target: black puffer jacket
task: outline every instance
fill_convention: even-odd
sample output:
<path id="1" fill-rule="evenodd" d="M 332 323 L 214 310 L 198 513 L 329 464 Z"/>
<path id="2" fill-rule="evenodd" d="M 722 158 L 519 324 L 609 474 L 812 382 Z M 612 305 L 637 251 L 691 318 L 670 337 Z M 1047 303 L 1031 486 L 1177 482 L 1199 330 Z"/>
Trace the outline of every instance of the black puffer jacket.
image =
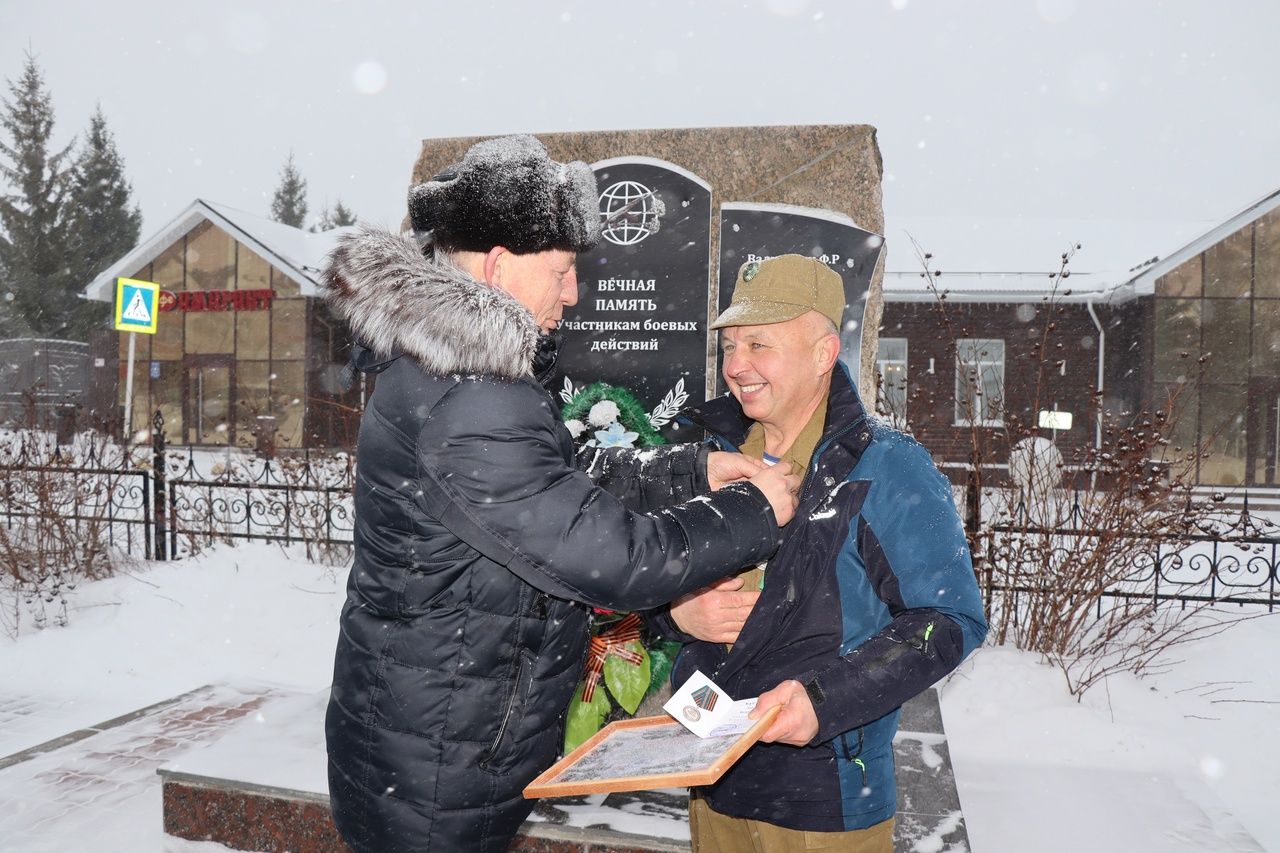
<path id="1" fill-rule="evenodd" d="M 357 464 L 355 558 L 344 608 L 326 725 L 331 800 L 337 826 L 357 851 L 503 851 L 533 804 L 520 798 L 523 787 L 554 760 L 562 738 L 563 716 L 581 673 L 587 638 L 587 604 L 627 609 L 651 608 L 773 552 L 779 536 L 767 500 L 750 484 L 732 486 L 689 503 L 656 509 L 651 506 L 704 488 L 700 448 L 595 454 L 579 463 L 552 398 L 529 374 L 537 332 L 530 315 L 509 297 L 458 272 L 424 259 L 414 243 L 388 234 L 363 232 L 337 249 L 328 272 L 329 298 L 347 317 L 356 336 L 384 355 L 380 375 L 362 420 Z"/>

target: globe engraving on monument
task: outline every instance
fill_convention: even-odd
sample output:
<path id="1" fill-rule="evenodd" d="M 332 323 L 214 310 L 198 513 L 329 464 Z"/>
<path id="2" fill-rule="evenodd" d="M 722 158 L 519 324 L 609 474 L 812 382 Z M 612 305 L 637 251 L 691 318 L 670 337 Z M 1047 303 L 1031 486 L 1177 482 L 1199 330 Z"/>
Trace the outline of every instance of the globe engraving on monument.
<path id="1" fill-rule="evenodd" d="M 665 211 L 665 206 L 652 190 L 637 182 L 624 180 L 613 184 L 604 190 L 600 197 L 600 211 L 602 219 L 602 236 L 610 242 L 620 246 L 635 245 L 658 231 L 661 217 Z"/>

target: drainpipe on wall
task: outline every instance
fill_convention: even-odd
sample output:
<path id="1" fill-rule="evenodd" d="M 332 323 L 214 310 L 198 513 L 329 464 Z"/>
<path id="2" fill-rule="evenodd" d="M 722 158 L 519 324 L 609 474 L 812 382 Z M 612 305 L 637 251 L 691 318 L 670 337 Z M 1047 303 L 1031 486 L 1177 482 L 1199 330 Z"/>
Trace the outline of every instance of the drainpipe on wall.
<path id="1" fill-rule="evenodd" d="M 1096 389 L 1099 408 L 1096 415 L 1095 434 L 1095 448 L 1100 454 L 1101 448 L 1102 420 L 1103 416 L 1103 400 L 1102 393 L 1104 389 L 1105 339 L 1105 331 L 1094 310 L 1094 301 L 1091 297 L 1086 303 L 1088 312 L 1099 334 L 1098 347 L 1098 359 Z M 1091 491 L 1096 490 L 1096 466 L 1091 476 Z"/>

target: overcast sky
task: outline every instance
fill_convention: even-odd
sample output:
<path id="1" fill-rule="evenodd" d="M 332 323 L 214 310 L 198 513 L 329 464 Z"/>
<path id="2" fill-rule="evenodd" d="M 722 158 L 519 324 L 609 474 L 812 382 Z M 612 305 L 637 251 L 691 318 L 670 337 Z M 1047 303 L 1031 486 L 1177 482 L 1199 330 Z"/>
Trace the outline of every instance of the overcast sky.
<path id="1" fill-rule="evenodd" d="M 924 216 L 1174 220 L 1220 220 L 1280 185 L 1280 49 L 1280 2 L 1118 2 L 1114 0 L 873 0 L 550 2 L 335 2 L 331 0 L 43 2 L 0 0 L 0 74 L 16 81 L 28 49 L 38 58 L 57 111 L 56 137 L 64 141 L 85 127 L 96 102 L 101 103 L 124 158 L 150 234 L 198 196 L 264 215 L 289 150 L 307 181 L 312 212 L 340 198 L 363 218 L 386 226 L 400 223 L 410 171 L 424 137 L 520 132 L 762 124 L 867 123 L 877 126 L 886 169 L 885 203 L 888 220 Z"/>

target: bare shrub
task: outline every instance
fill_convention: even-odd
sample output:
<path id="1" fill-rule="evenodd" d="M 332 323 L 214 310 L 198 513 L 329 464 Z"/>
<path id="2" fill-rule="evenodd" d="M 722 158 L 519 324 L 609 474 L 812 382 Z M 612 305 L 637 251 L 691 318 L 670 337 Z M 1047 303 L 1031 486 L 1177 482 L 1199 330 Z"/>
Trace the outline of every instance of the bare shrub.
<path id="1" fill-rule="evenodd" d="M 103 436 L 91 432 L 77 436 L 70 446 L 59 446 L 49 434 L 29 429 L 9 434 L 0 455 L 0 579 L 4 586 L 4 606 L 0 628 L 15 637 L 25 617 L 37 628 L 67 624 L 69 595 L 81 581 L 109 577 L 127 557 L 112 541 L 113 521 L 133 510 L 138 517 L 132 521 L 141 523 L 145 485 L 130 468 L 129 460 Z"/>
<path id="2" fill-rule="evenodd" d="M 286 510 L 290 528 L 303 543 L 307 561 L 333 567 L 346 566 L 353 556 L 351 541 L 346 536 L 354 520 L 351 497 L 354 474 L 354 458 L 345 453 L 322 455 L 308 453 L 301 456 L 284 457 L 279 460 L 278 476 L 289 488 L 285 494 L 293 496 Z"/>
<path id="3" fill-rule="evenodd" d="M 1108 675 L 1122 670 L 1140 674 L 1176 645 L 1228 628 L 1235 616 L 1208 621 L 1196 618 L 1220 599 L 1249 585 L 1222 586 L 1239 567 L 1234 552 L 1252 552 L 1269 532 L 1270 522 L 1224 523 L 1223 514 L 1212 500 L 1195 500 L 1186 476 L 1186 461 L 1161 469 L 1148 460 L 1165 445 L 1164 428 L 1174 420 L 1162 412 L 1119 428 L 1105 430 L 1102 448 L 1089 448 L 1074 466 L 1075 488 L 1061 489 L 1038 501 L 1017 490 L 1001 490 L 993 502 L 994 515 L 979 535 L 994 640 L 1041 653 L 1062 670 L 1072 694 L 1079 696 Z"/>

